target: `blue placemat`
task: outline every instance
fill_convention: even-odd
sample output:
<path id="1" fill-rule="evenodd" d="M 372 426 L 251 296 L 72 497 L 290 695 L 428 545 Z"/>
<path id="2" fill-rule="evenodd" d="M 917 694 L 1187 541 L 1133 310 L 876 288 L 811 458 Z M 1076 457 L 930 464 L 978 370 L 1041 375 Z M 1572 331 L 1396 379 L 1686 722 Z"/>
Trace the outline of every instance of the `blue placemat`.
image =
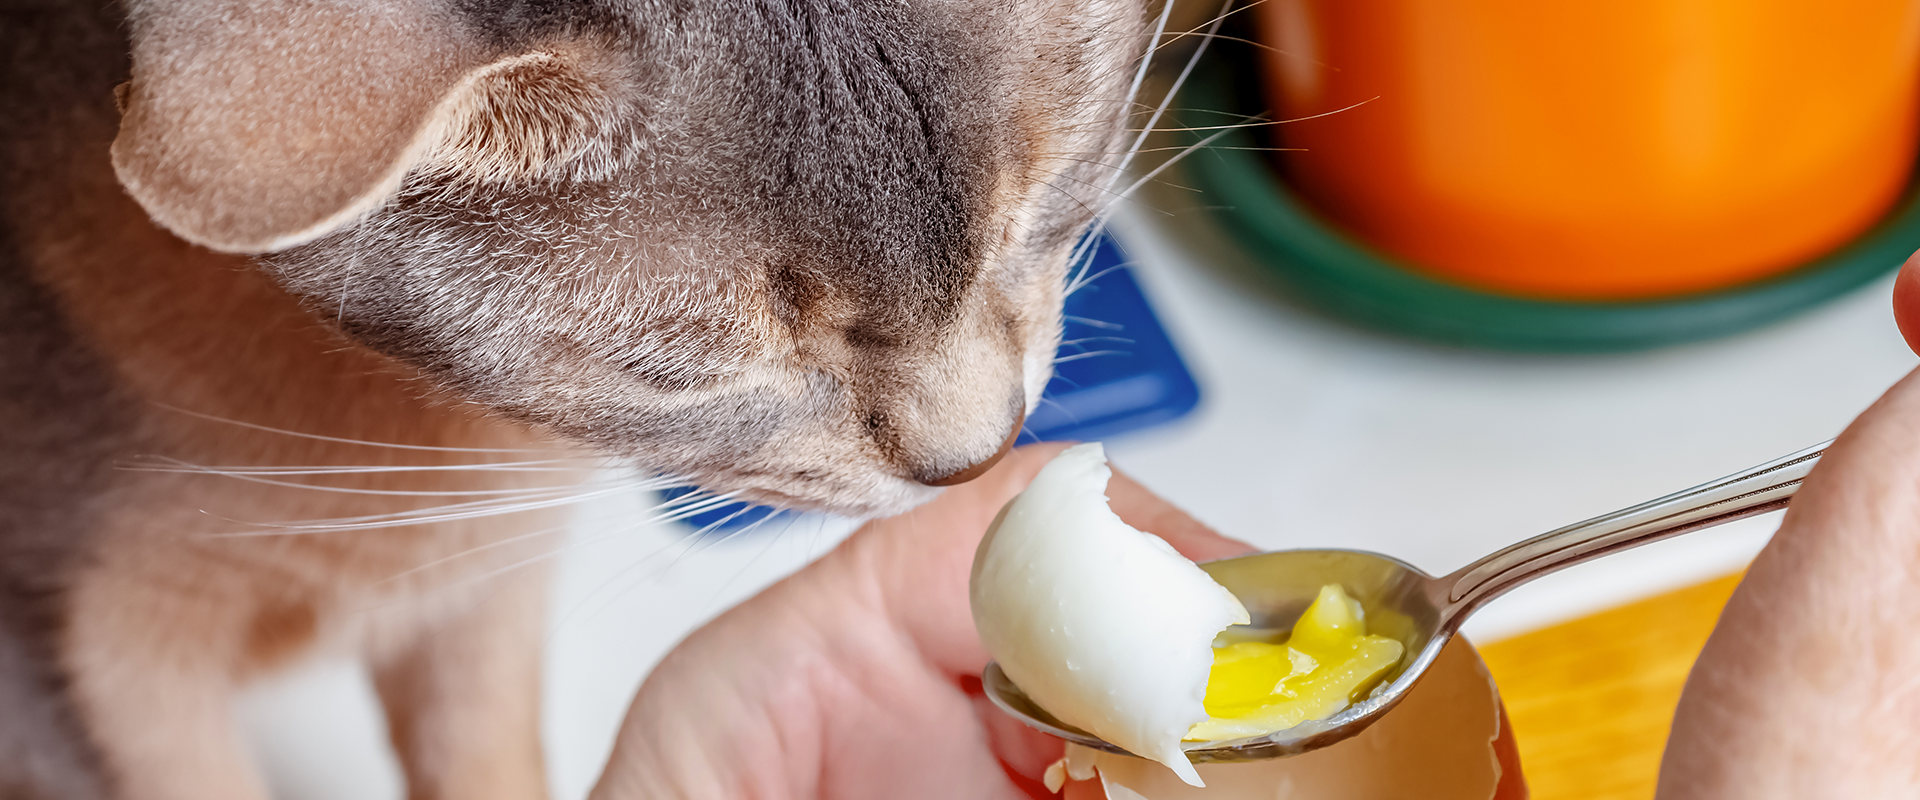
<path id="1" fill-rule="evenodd" d="M 1101 440 L 1170 422 L 1188 414 L 1199 402 L 1199 389 L 1127 266 L 1123 252 L 1110 236 L 1101 235 L 1087 269 L 1088 281 L 1066 299 L 1063 341 L 1056 358 L 1055 373 L 1038 406 L 1030 411 L 1019 441 Z M 772 508 L 734 504 L 687 516 L 684 524 L 702 530 L 727 530 L 757 522 L 776 512 Z M 692 494 L 694 489 L 675 489 L 663 493 L 669 502 Z"/>

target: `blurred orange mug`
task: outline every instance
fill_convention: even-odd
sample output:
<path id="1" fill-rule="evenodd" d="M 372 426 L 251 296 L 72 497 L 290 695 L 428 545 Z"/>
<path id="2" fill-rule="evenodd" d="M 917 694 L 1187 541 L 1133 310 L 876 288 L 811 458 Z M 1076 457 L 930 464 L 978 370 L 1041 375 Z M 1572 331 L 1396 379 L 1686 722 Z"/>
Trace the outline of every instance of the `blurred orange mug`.
<path id="1" fill-rule="evenodd" d="M 1859 0 L 1842 4 L 1797 0 L 1628 0 L 1582 3 L 1523 0 L 1267 0 L 1258 7 L 1270 95 L 1279 118 L 1277 144 L 1291 183 L 1344 228 L 1434 275 L 1498 293 L 1540 298 L 1610 300 L 1651 298 L 1722 288 L 1782 272 L 1847 242 L 1877 221 L 1906 187 L 1915 151 L 1920 5 L 1916 0 Z"/>

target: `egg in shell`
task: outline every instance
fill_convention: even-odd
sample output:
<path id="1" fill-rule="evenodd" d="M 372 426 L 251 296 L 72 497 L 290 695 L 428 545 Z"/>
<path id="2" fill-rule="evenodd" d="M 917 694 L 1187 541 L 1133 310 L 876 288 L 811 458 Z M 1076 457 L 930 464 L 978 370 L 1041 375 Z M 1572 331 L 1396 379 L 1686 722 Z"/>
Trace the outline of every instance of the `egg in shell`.
<path id="1" fill-rule="evenodd" d="M 1352 739 L 1297 756 L 1249 763 L 1198 765 L 1207 787 L 1200 790 L 1175 779 L 1165 770 L 1149 762 L 1068 745 L 1066 757 L 1049 770 L 1046 781 L 1055 792 L 1065 788 L 1064 800 L 1273 800 L 1283 798 L 1326 800 L 1375 800 L 1379 798 L 1419 798 L 1423 800 L 1524 800 L 1528 795 L 1511 732 L 1502 713 L 1495 687 L 1483 663 L 1466 640 L 1455 638 L 1396 709 Z"/>
<path id="2" fill-rule="evenodd" d="M 1128 526 L 1109 509 L 1104 491 L 1111 474 L 1098 443 L 1069 448 L 1043 469 L 1026 491 L 1001 510 L 975 555 L 969 592 L 976 626 L 988 651 L 1026 696 L 1057 719 L 1155 762 L 1068 746 L 1068 756 L 1047 772 L 1047 784 L 1057 791 L 1065 785 L 1068 800 L 1233 800 L 1282 797 L 1350 798 L 1421 797 L 1433 800 L 1510 800 L 1527 796 L 1494 686 L 1470 645 L 1456 638 L 1398 709 L 1357 737 L 1301 756 L 1247 764 L 1191 764 L 1180 741 L 1255 734 L 1221 727 L 1238 723 L 1208 715 L 1208 681 L 1218 666 L 1214 645 L 1221 630 L 1250 620 L 1240 600 L 1161 539 Z M 1316 605 L 1358 624 L 1363 610 L 1331 585 Z M 1399 644 L 1391 643 L 1391 660 L 1398 661 Z"/>
<path id="3" fill-rule="evenodd" d="M 1241 601 L 1163 539 L 1130 527 L 1109 509 L 1104 491 L 1111 475 L 1100 444 L 1090 443 L 1069 448 L 1043 468 L 1026 491 L 1003 508 L 977 551 L 970 582 L 971 609 L 983 643 L 1010 680 L 1035 702 L 1063 721 L 1166 767 L 1191 786 L 1203 785 L 1180 744 L 1193 725 L 1209 718 L 1203 702 L 1213 661 L 1212 641 L 1223 628 L 1250 621 Z"/>

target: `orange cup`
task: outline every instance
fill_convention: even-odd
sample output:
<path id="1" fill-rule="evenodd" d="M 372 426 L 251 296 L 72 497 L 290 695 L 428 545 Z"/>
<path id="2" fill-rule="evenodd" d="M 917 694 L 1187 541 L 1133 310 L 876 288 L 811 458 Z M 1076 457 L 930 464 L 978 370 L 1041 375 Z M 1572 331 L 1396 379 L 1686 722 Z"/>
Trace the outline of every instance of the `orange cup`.
<path id="1" fill-rule="evenodd" d="M 1916 145 L 1916 79 L 1920 79 L 1920 1 L 1863 0 L 1837 5 L 1806 0 L 1629 0 L 1579 4 L 1518 0 L 1267 0 L 1258 9 L 1268 79 L 1278 118 L 1277 143 L 1290 183 L 1341 226 L 1435 276 L 1503 294 L 1550 299 L 1619 300 L 1652 298 L 1723 288 L 1782 272 L 1847 242 L 1878 220 L 1907 185 Z"/>

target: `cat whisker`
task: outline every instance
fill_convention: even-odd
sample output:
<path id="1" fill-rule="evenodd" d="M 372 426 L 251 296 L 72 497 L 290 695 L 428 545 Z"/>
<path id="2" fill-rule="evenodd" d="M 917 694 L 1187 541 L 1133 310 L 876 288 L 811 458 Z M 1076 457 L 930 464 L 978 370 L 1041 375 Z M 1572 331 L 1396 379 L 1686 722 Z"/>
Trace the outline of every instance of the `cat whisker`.
<path id="1" fill-rule="evenodd" d="M 1117 270 L 1129 268 L 1130 264 L 1120 264 L 1100 271 L 1090 276 L 1085 276 L 1081 278 L 1076 278 L 1075 282 L 1069 284 L 1064 293 L 1069 296 L 1083 288 L 1097 281 L 1106 275 Z"/>
<path id="2" fill-rule="evenodd" d="M 685 547 L 682 551 L 666 569 L 671 570 L 690 552 L 700 547 L 700 542 L 710 533 L 722 527 L 748 510 L 744 508 L 693 532 L 687 536 L 667 544 L 623 567 L 584 596 L 559 618 L 549 635 L 549 639 L 609 588 L 662 555 L 678 547 Z M 635 583 L 624 587 L 607 598 L 599 607 L 603 608 L 616 601 L 639 584 Z M 769 517 L 754 522 L 740 530 L 724 533 L 719 539 L 723 540 L 735 534 L 753 530 L 766 521 Z"/>
<path id="3" fill-rule="evenodd" d="M 763 534 L 767 542 L 725 582 L 715 589 L 711 597 L 700 613 L 701 617 L 709 616 L 714 606 L 739 579 L 770 551 L 780 535 L 791 530 L 793 520 L 789 518 L 786 527 L 780 531 Z M 746 526 L 743 532 L 752 532 L 773 518 L 771 514 Z M 620 595 L 615 596 L 616 601 Z"/>
<path id="4" fill-rule="evenodd" d="M 1141 186 L 1189 155 L 1209 146 L 1215 141 L 1244 126 L 1228 126 L 1186 147 L 1163 163 L 1136 181 L 1120 193 L 1122 198 L 1128 197 Z M 1285 120 L 1282 122 L 1296 122 L 1319 118 L 1347 111 L 1378 99 L 1378 96 L 1319 114 Z M 1111 214 L 1111 208 L 1107 215 L 1099 221 L 1098 227 L 1103 228 Z"/>
<path id="5" fill-rule="evenodd" d="M 1039 402 L 1043 405 L 1050 404 L 1057 408 L 1068 417 L 1069 421 L 1077 425 L 1083 420 L 1070 408 L 1053 398 L 1046 396 L 1044 392 Z M 1041 440 L 1035 433 L 1034 438 L 1035 443 Z"/>
<path id="6" fill-rule="evenodd" d="M 1112 350 L 1101 350 L 1078 353 L 1066 356 L 1056 357 L 1052 362 L 1056 364 L 1065 363 L 1093 357 L 1118 355 L 1123 356 L 1133 355 L 1130 351 Z"/>
<path id="7" fill-rule="evenodd" d="M 1132 193 L 1186 157 L 1205 148 L 1215 141 L 1233 132 L 1229 130 L 1221 130 L 1185 148 L 1151 171 L 1137 180 L 1121 193 L 1123 198 L 1130 197 Z M 1106 219 L 1100 223 L 1104 226 Z"/>
<path id="8" fill-rule="evenodd" d="M 1185 32 L 1187 34 L 1192 34 L 1198 31 L 1201 27 L 1250 10 L 1269 2 L 1269 0 L 1254 0 L 1238 6 L 1234 3 L 1228 3 L 1228 9 L 1212 19 Z"/>
<path id="9" fill-rule="evenodd" d="M 1344 107 L 1306 116 L 1289 118 L 1277 121 L 1273 124 L 1292 123 L 1318 119 L 1349 111 L 1375 101 L 1380 100 L 1381 96 L 1376 96 L 1350 104 Z"/>
<path id="10" fill-rule="evenodd" d="M 1151 110 L 1152 106 L 1132 99 L 1120 98 L 1074 98 L 1069 101 L 1057 101 L 1044 106 L 1050 110 L 1060 110 L 1073 109 L 1086 106 L 1111 105 L 1121 105 L 1130 106 L 1135 111 L 1143 112 Z M 1058 131 L 1091 129 L 1100 123 L 1076 123 L 1076 125 L 1042 129 L 1048 131 Z"/>
<path id="11" fill-rule="evenodd" d="M 1067 283 L 1068 288 L 1063 294 L 1070 296 L 1073 289 L 1081 285 L 1081 280 L 1086 269 L 1090 266 L 1095 247 L 1105 228 L 1105 222 L 1114 211 L 1111 206 L 1095 216 L 1088 230 L 1076 244 L 1067 261 L 1069 277 Z M 1116 204 L 1120 198 L 1116 195 Z"/>
<path id="12" fill-rule="evenodd" d="M 729 529 L 728 524 L 751 509 L 742 508 L 702 528 L 694 534 L 695 544 L 683 552 L 667 565 L 661 574 L 671 571 L 687 557 L 699 555 L 719 543 L 740 534 L 751 531 L 778 514 L 771 514 L 739 528 Z M 719 536 L 711 536 L 715 531 L 719 532 Z"/>
<path id="13" fill-rule="evenodd" d="M 683 495 L 648 508 L 638 516 L 602 533 L 586 539 L 577 539 L 553 549 L 486 572 L 434 587 L 429 591 L 452 591 L 491 579 L 509 574 L 576 549 L 632 533 L 635 529 L 663 522 L 674 522 L 716 506 L 725 505 L 733 502 L 733 495 L 708 495 L 702 498 L 695 495 Z M 484 545 L 439 558 L 386 579 L 381 583 L 388 583 L 453 561 L 521 541 L 555 533 L 562 533 L 578 526 L 578 519 L 574 524 L 540 529 Z M 717 524 L 725 524 L 734 517 L 746 511 L 743 509 Z M 698 497 L 690 506 L 683 502 L 687 497 Z M 671 544 L 654 553 L 664 553 Z M 654 554 L 649 554 L 643 561 L 652 559 Z"/>
<path id="14" fill-rule="evenodd" d="M 501 577 L 562 555 L 587 542 L 574 542 L 553 548 L 530 557 L 475 575 L 464 577 L 456 581 L 435 585 L 409 597 L 404 595 L 362 607 L 361 611 L 369 611 L 407 601 L 426 594 L 455 592 L 471 586 Z M 627 524 L 601 537 L 595 537 L 595 541 L 630 532 L 641 524 L 637 522 Z M 483 545 L 440 560 L 441 563 L 477 553 L 487 548 Z M 380 583 L 384 584 L 401 579 L 406 575 L 421 570 L 425 566 L 393 576 Z M 564 532 L 567 526 L 554 529 L 544 529 L 533 534 Z"/>
<path id="15" fill-rule="evenodd" d="M 1216 145 L 1211 149 L 1245 151 L 1280 152 L 1304 152 L 1306 148 L 1273 147 L 1253 146 L 1226 146 Z M 1165 147 L 1149 148 L 1140 152 L 1160 152 L 1186 149 L 1190 145 L 1170 145 Z"/>
<path id="16" fill-rule="evenodd" d="M 609 495 L 653 487 L 642 481 L 603 489 L 587 491 L 556 490 L 556 496 L 532 501 L 517 498 L 484 500 L 383 514 L 293 523 L 249 523 L 233 520 L 226 521 L 248 524 L 263 530 L 205 535 L 211 538 L 237 538 L 280 535 L 295 535 L 394 528 L 506 515 L 566 506 Z"/>
<path id="17" fill-rule="evenodd" d="M 1090 214 L 1096 214 L 1095 210 L 1079 198 L 1064 188 L 1056 185 L 1050 181 L 1042 180 L 1036 182 L 1043 187 L 1058 192 L 1066 197 L 1083 210 Z M 1064 178 L 1100 191 L 1105 191 L 1090 183 L 1073 178 L 1062 173 L 1036 168 L 1029 168 L 1031 172 L 1038 172 Z"/>
<path id="18" fill-rule="evenodd" d="M 1163 40 L 1156 45 L 1155 49 L 1170 47 L 1181 39 L 1189 37 L 1214 35 L 1218 38 L 1228 38 L 1214 34 L 1202 33 L 1202 28 L 1216 29 L 1228 18 L 1264 4 L 1269 0 L 1256 0 L 1236 7 L 1236 2 L 1229 2 L 1224 5 L 1221 12 L 1193 28 L 1165 35 Z"/>
<path id="19" fill-rule="evenodd" d="M 626 535 L 645 525 L 676 521 L 689 514 L 698 514 L 700 510 L 678 510 L 672 513 L 655 513 L 625 522 L 604 533 L 588 538 L 576 540 L 544 552 L 455 582 L 434 587 L 431 591 L 453 591 L 506 575 L 544 561 L 550 560 L 573 550 Z M 414 568 L 386 579 L 383 583 L 396 581 L 410 575 L 491 549 L 515 542 L 571 530 L 574 524 L 539 530 L 469 549 Z M 723 504 L 732 500 L 732 496 L 717 496 L 702 499 Z M 642 513 L 657 512 L 672 505 L 674 501 L 666 501 Z M 641 560 L 644 562 L 673 546 L 674 542 Z"/>
<path id="20" fill-rule="evenodd" d="M 1099 185 L 1089 181 L 1077 179 L 1059 172 L 1054 172 L 1033 167 L 1029 167 L 1030 171 L 1062 177 L 1093 190 L 1102 194 L 1109 195 L 1112 200 L 1125 199 L 1109 188 L 1111 182 L 1106 186 Z M 1076 197 L 1072 198 L 1093 217 L 1099 213 L 1088 207 Z M 1093 164 L 1098 162 L 1084 160 L 1079 163 Z M 1051 187 L 1058 190 L 1065 191 L 1059 187 Z M 1059 159 L 1063 160 L 1075 160 L 1073 159 Z"/>
<path id="21" fill-rule="evenodd" d="M 1060 342 L 1060 346 L 1079 346 L 1088 342 L 1100 341 L 1115 342 L 1126 344 L 1135 344 L 1136 340 L 1122 337 L 1108 336 L 1097 336 L 1095 337 L 1084 337 Z"/>
<path id="22" fill-rule="evenodd" d="M 1255 40 L 1223 34 L 1205 34 L 1194 31 L 1187 32 L 1173 35 L 1167 43 L 1161 46 L 1171 45 L 1173 40 L 1191 36 L 1203 36 L 1213 40 L 1218 40 L 1242 43 L 1278 55 L 1290 57 L 1296 57 L 1292 53 Z"/>
<path id="23" fill-rule="evenodd" d="M 1356 108 L 1380 98 L 1374 97 L 1353 104 L 1343 108 L 1302 117 L 1273 120 L 1268 120 L 1222 125 L 1178 127 L 1158 129 L 1164 132 L 1192 132 L 1267 127 L 1316 119 Z"/>
<path id="24" fill-rule="evenodd" d="M 1199 191 L 1186 186 L 1163 181 L 1155 181 L 1163 185 L 1183 189 L 1190 191 Z M 1129 199 L 1118 193 L 1105 189 L 1101 189 L 1101 192 L 1112 195 L 1113 200 L 1117 201 Z M 1174 216 L 1172 213 L 1156 208 L 1149 209 L 1166 216 Z M 1179 149 L 1171 147 L 1169 148 L 1155 148 L 1150 152 L 1155 152 L 1165 149 Z M 1085 185 L 1092 185 L 1085 182 L 1081 181 Z M 1070 259 L 1070 263 L 1074 263 Z M 1098 213 L 1093 216 L 1098 216 Z"/>
<path id="25" fill-rule="evenodd" d="M 212 473 L 230 475 L 304 475 L 308 476 L 383 473 L 443 472 L 577 472 L 590 466 L 540 466 L 548 464 L 565 464 L 573 459 L 568 459 L 480 464 L 357 466 L 345 467 L 321 466 L 247 466 L 199 465 L 165 456 L 140 456 L 115 466 L 126 471 L 173 473 Z"/>
<path id="26" fill-rule="evenodd" d="M 1050 153 L 1035 153 L 1042 160 L 1054 160 L 1095 166 L 1106 169 L 1112 165 L 1104 158 L 1079 158 L 1073 156 L 1098 155 L 1115 155 L 1115 153 L 1103 154 L 1054 152 Z"/>
<path id="27" fill-rule="evenodd" d="M 561 487 L 525 487 L 472 490 L 397 490 L 331 486 L 276 479 L 249 474 L 226 472 L 210 469 L 182 471 L 219 476 L 257 484 L 311 491 L 374 496 L 419 497 L 480 497 L 519 496 L 539 494 L 555 491 Z"/>
<path id="28" fill-rule="evenodd" d="M 1108 189 L 1116 185 L 1127 169 L 1202 57 L 1211 41 L 1211 37 L 1203 38 L 1142 128 L 1120 160 L 1109 183 Z M 1084 285 L 1085 270 L 1091 265 L 1091 245 L 1103 231 L 1112 213 L 1112 208 L 1097 217 L 1091 234 L 1083 239 L 1069 259 L 1069 264 L 1076 265 L 1068 285 L 1077 288 Z M 1164 33 L 1164 25 L 1173 3 L 1169 0 L 1156 27 L 1153 41 L 1157 44 L 1143 61 L 1142 70 L 1137 76 L 1129 100 L 1134 98 L 1145 74 L 1145 68 L 1158 48 L 1159 37 Z M 1208 27 L 1208 34 L 1217 33 L 1231 9 L 1234 0 L 1227 0 Z M 1116 196 L 1123 199 L 1130 194 L 1131 189 Z"/>
<path id="29" fill-rule="evenodd" d="M 1091 318 L 1068 315 L 1063 315 L 1063 319 L 1069 322 L 1107 330 L 1123 330 L 1125 326 L 1121 324 L 1112 322 L 1097 320 Z"/>
<path id="30" fill-rule="evenodd" d="M 1155 148 L 1142 147 L 1134 150 L 1096 151 L 1054 151 L 1036 152 L 1037 156 L 1050 159 L 1071 160 L 1073 156 L 1090 157 L 1104 157 L 1121 156 L 1129 152 L 1143 153 L 1169 149 L 1165 147 Z M 1206 114 L 1241 121 L 1256 121 L 1265 122 L 1271 119 L 1265 112 L 1258 114 L 1244 114 L 1208 109 L 1175 110 L 1187 115 Z M 1113 165 L 1099 158 L 1086 158 L 1083 162 L 1111 168 Z M 1184 129 L 1155 128 L 1154 132 Z M 1130 128 L 1126 131 L 1137 132 L 1144 130 L 1139 128 Z M 1291 119 L 1283 121 L 1299 121 Z"/>
<path id="31" fill-rule="evenodd" d="M 1135 102 L 1153 61 L 1153 57 L 1158 49 L 1157 44 L 1164 33 L 1176 0 L 1167 0 L 1163 6 L 1162 10 L 1156 21 L 1149 43 L 1148 49 L 1141 59 L 1124 100 L 1128 105 Z"/>
<path id="32" fill-rule="evenodd" d="M 1120 193 L 1120 200 L 1129 199 L 1132 193 L 1189 155 L 1206 147 L 1215 141 L 1233 132 L 1232 130 L 1220 130 L 1188 146 L 1137 180 Z M 1101 214 L 1090 227 L 1088 234 L 1081 241 L 1072 259 L 1085 259 L 1077 271 L 1082 273 L 1090 265 L 1091 245 L 1105 230 L 1117 208 L 1117 204 Z M 1078 287 L 1085 285 L 1079 282 L 1080 276 L 1076 275 L 1070 286 Z M 1070 259 L 1069 264 L 1076 263 Z"/>
<path id="33" fill-rule="evenodd" d="M 660 505 L 664 506 L 677 506 L 699 501 L 703 501 L 715 498 L 717 494 L 706 489 L 684 482 L 681 486 L 668 488 L 683 488 L 688 490 L 673 497 L 664 499 Z"/>
<path id="34" fill-rule="evenodd" d="M 393 584 L 406 578 L 467 557 L 538 537 L 565 533 L 570 529 L 571 525 L 562 525 L 537 530 L 494 541 L 424 563 L 387 577 L 376 583 L 375 587 Z"/>
<path id="35" fill-rule="evenodd" d="M 421 451 L 487 453 L 566 453 L 566 448 L 473 448 L 400 444 L 305 433 L 258 424 L 229 419 L 156 402 L 154 405 L 165 410 L 206 421 L 296 438 L 390 449 Z"/>
<path id="36" fill-rule="evenodd" d="M 1231 118 L 1250 119 L 1256 116 L 1218 109 L 1187 107 L 1168 107 L 1169 113 L 1188 115 L 1206 114 Z M 1035 155 L 1045 157 L 1061 157 L 1069 155 L 1100 156 L 1121 156 L 1130 151 L 1126 149 L 1105 151 L 1093 151 L 1081 150 L 1063 151 L 1041 150 L 1033 151 Z M 1099 128 L 1106 129 L 1106 125 L 1084 124 L 1040 129 L 1042 134 L 1070 133 Z M 1139 132 L 1141 128 L 1122 128 L 1120 132 Z M 1113 165 L 1103 161 L 1092 161 L 1105 166 Z M 1141 112 L 1152 111 L 1151 107 L 1137 109 Z"/>
<path id="37" fill-rule="evenodd" d="M 1117 174 L 1123 174 L 1132 161 L 1137 151 L 1145 142 L 1188 78 L 1199 63 L 1212 39 L 1208 38 L 1201 41 L 1165 94 L 1155 110 L 1139 133 L 1118 165 Z M 1224 22 L 1234 0 L 1227 0 L 1221 7 L 1221 13 L 1209 24 L 1208 35 L 1215 33 Z"/>
<path id="38" fill-rule="evenodd" d="M 1039 401 L 1042 405 L 1051 404 L 1069 416 L 1075 422 L 1079 421 L 1076 414 L 1067 406 L 1054 399 L 1043 394 Z"/>
<path id="39" fill-rule="evenodd" d="M 695 503 L 684 504 L 666 503 L 659 507 L 673 509 L 672 513 L 657 517 L 662 521 L 677 521 L 723 507 L 737 501 L 732 494 L 723 494 L 705 498 Z M 736 513 L 744 513 L 745 509 Z"/>
<path id="40" fill-rule="evenodd" d="M 1302 59 L 1321 68 L 1335 72 L 1342 71 L 1338 67 L 1317 59 L 1308 58 L 1298 53 L 1274 47 L 1258 41 L 1221 34 L 1200 34 L 1198 27 L 1171 36 L 1159 46 L 1169 46 L 1179 39 L 1197 35 L 1243 43 L 1292 59 Z M 1232 16 L 1265 4 L 1269 0 L 1256 0 L 1231 9 L 1216 19 Z"/>
<path id="41" fill-rule="evenodd" d="M 1062 172 L 1042 169 L 1038 167 L 1028 167 L 1029 171 L 1049 175 L 1068 180 L 1097 192 L 1107 194 L 1113 194 L 1110 189 L 1091 182 L 1075 178 Z M 1041 185 L 1061 192 L 1091 215 L 1097 212 L 1071 193 L 1049 181 L 1040 181 Z"/>

